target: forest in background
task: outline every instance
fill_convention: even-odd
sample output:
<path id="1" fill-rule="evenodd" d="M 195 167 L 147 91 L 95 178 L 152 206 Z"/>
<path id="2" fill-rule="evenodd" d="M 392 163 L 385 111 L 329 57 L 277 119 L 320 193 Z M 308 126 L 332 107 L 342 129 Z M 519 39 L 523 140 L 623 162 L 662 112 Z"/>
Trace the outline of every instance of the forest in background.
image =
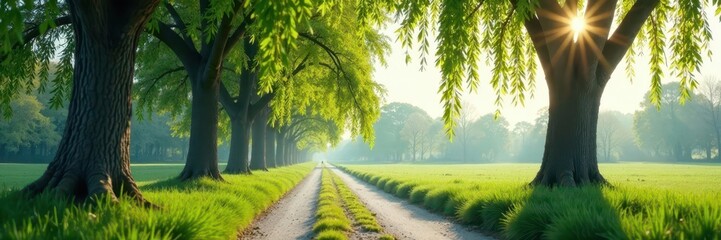
<path id="1" fill-rule="evenodd" d="M 374 125 L 377 140 L 372 148 L 360 139 L 346 140 L 326 155 L 327 159 L 335 161 L 377 162 L 437 162 L 460 163 L 515 162 L 540 162 L 544 148 L 548 117 L 547 108 L 540 110 L 533 122 L 522 121 L 512 125 L 502 116 L 496 118 L 494 114 L 478 115 L 470 102 L 465 102 L 455 128 L 456 136 L 451 142 L 444 132 L 442 118 L 433 119 L 422 109 L 407 103 L 393 102 L 382 107 L 380 120 Z M 599 114 L 598 129 L 596 137 L 598 161 L 603 162 L 629 161 L 685 162 L 692 161 L 721 161 L 719 154 L 719 142 L 721 138 L 721 82 L 714 78 L 707 78 L 690 101 L 680 102 L 677 82 L 663 84 L 660 109 L 650 102 L 648 93 L 640 104 L 641 109 L 632 114 L 626 114 L 616 111 L 603 111 Z"/>
<path id="2" fill-rule="evenodd" d="M 64 129 L 67 116 L 67 103 L 62 106 L 54 108 L 50 106 L 50 93 L 41 93 L 33 92 L 29 94 L 22 94 L 10 103 L 14 114 L 9 118 L 0 120 L 0 162 L 33 163 L 49 163 L 54 156 Z M 183 162 L 187 153 L 188 141 L 187 137 L 175 136 L 171 127 L 173 123 L 168 115 L 155 113 L 140 119 L 137 115 L 133 117 L 131 128 L 131 143 L 130 154 L 133 162 Z M 227 154 L 228 149 L 227 144 L 223 144 L 219 146 L 220 154 Z"/>

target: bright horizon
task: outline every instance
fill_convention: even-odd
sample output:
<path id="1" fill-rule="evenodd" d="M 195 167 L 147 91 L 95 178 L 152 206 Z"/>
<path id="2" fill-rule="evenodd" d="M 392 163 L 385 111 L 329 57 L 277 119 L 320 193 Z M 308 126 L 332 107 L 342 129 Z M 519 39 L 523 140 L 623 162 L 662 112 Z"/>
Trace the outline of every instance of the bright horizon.
<path id="1" fill-rule="evenodd" d="M 405 54 L 406 50 L 397 39 L 395 31 L 400 26 L 396 23 L 391 23 L 382 28 L 381 32 L 390 38 L 391 50 L 386 59 L 388 64 L 385 68 L 379 62 L 374 64 L 375 68 L 374 79 L 386 87 L 387 93 L 383 105 L 393 102 L 402 102 L 411 104 L 424 110 L 434 119 L 441 117 L 443 112 L 443 106 L 437 93 L 441 78 L 441 73 L 435 65 L 435 39 L 431 37 L 431 49 L 429 54 L 425 71 L 420 71 L 420 52 L 415 49 L 408 50 L 412 59 L 411 63 L 405 64 Z M 650 73 L 648 65 L 648 52 L 645 48 L 642 56 L 636 56 L 635 76 L 632 82 L 628 80 L 625 68 L 625 60 L 620 63 L 614 72 L 604 92 L 601 102 L 601 111 L 618 111 L 622 113 L 633 113 L 638 110 L 645 94 L 650 88 Z M 514 106 L 511 102 L 511 96 L 505 96 L 501 116 L 507 119 L 511 125 L 521 121 L 533 122 L 537 116 L 537 112 L 541 109 L 548 106 L 548 92 L 542 69 L 539 62 L 536 76 L 534 98 L 527 94 L 525 106 Z M 491 66 L 485 64 L 481 61 L 479 65 L 480 81 L 479 90 L 475 93 L 469 93 L 464 88 L 462 100 L 471 102 L 476 111 L 477 116 L 493 113 L 496 109 L 494 102 L 495 96 L 489 83 L 491 76 Z M 710 59 L 704 54 L 704 61 L 697 78 L 700 87 L 705 77 L 712 76 L 719 71 L 714 69 L 713 64 L 718 65 L 721 61 L 719 56 L 721 49 L 721 25 L 712 8 L 707 8 L 706 12 L 713 39 L 709 46 L 710 51 L 717 50 Z M 664 70 L 663 84 L 677 80 L 669 74 L 671 70 L 668 66 Z"/>

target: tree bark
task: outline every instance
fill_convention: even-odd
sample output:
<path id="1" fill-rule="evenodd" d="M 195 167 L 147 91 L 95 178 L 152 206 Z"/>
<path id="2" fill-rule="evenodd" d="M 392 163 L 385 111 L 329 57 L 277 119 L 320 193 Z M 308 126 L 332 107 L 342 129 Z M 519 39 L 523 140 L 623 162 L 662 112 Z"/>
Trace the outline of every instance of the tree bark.
<path id="1" fill-rule="evenodd" d="M 231 118 L 231 131 L 230 150 L 227 168 L 226 166 L 225 172 L 231 174 L 250 174 L 251 170 L 249 166 L 248 157 L 250 151 L 249 147 L 250 137 L 250 129 L 251 123 L 244 118 L 243 119 Z"/>
<path id="2" fill-rule="evenodd" d="M 605 180 L 598 170 L 596 140 L 596 134 L 601 93 L 601 89 L 598 85 L 588 86 L 578 86 L 583 84 L 570 84 L 577 86 L 563 87 L 550 90 L 549 116 L 545 147 L 541 168 L 532 182 L 533 185 L 560 186 L 574 186 L 592 183 L 605 183 Z M 574 79 L 560 82 L 584 82 Z"/>
<path id="3" fill-rule="evenodd" d="M 131 94 L 137 43 L 146 23 L 159 2 L 158 0 L 110 1 L 95 3 L 78 0 L 68 2 L 70 8 L 75 38 L 75 56 L 73 86 L 65 129 L 55 157 L 41 177 L 22 190 L 31 195 L 50 191 L 82 201 L 89 198 L 109 196 L 113 201 L 118 201 L 118 196 L 125 195 L 141 203 L 147 204 L 134 181 L 130 171 L 129 162 L 130 123 L 132 110 Z"/>
<path id="4" fill-rule="evenodd" d="M 266 111 L 263 111 L 257 116 L 252 125 L 252 146 L 251 159 L 250 166 L 251 170 L 260 170 L 267 171 L 266 160 L 266 150 L 265 143 L 266 141 L 265 137 L 266 135 L 267 117 Z"/>
<path id="5" fill-rule="evenodd" d="M 217 146 L 218 100 L 218 86 L 217 81 L 212 81 L 214 84 L 204 85 L 204 81 L 192 81 L 199 86 L 192 87 L 191 116 L 191 120 L 189 144 L 189 148 L 185 166 L 179 177 L 182 180 L 195 179 L 205 177 L 222 180 L 222 178 L 218 169 Z"/>
<path id="6" fill-rule="evenodd" d="M 249 147 L 250 139 L 251 127 L 254 121 L 253 105 L 251 101 L 258 81 L 258 74 L 248 67 L 242 71 L 239 81 L 240 91 L 237 100 L 232 100 L 226 88 L 221 89 L 221 102 L 231 119 L 231 134 L 230 151 L 227 165 L 225 172 L 231 174 L 251 174 L 251 170 L 249 166 L 249 156 L 250 151 Z M 252 66 L 256 63 L 254 59 L 259 49 L 257 43 L 251 42 L 249 37 L 245 37 L 243 46 L 248 59 L 246 62 L 247 66 Z"/>
<path id="7" fill-rule="evenodd" d="M 279 165 L 276 159 L 276 133 L 275 129 L 269 126 L 267 126 L 266 131 L 266 162 L 268 166 L 268 167 L 273 168 L 277 167 Z"/>

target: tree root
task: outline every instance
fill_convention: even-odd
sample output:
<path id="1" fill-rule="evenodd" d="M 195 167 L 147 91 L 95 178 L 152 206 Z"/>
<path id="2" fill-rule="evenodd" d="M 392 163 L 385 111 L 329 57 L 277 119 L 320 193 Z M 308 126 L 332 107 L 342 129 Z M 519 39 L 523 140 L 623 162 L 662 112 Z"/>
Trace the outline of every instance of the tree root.
<path id="1" fill-rule="evenodd" d="M 145 199 L 129 173 L 122 171 L 112 178 L 108 173 L 97 172 L 90 174 L 82 174 L 82 171 L 78 169 L 63 169 L 59 170 L 54 166 L 50 166 L 42 176 L 37 180 L 28 185 L 21 190 L 27 196 L 31 198 L 43 193 L 53 193 L 58 197 L 68 199 L 78 204 L 90 202 L 96 202 L 109 197 L 111 202 L 118 203 L 120 197 L 127 197 L 140 205 L 150 208 L 160 208 Z"/>

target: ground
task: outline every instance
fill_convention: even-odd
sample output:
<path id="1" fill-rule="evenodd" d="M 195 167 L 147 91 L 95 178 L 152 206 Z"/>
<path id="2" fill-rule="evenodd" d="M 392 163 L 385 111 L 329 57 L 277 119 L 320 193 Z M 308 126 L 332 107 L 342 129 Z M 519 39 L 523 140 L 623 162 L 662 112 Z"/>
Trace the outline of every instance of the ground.
<path id="1" fill-rule="evenodd" d="M 367 182 L 436 213 L 452 217 L 502 239 L 588 239 L 600 236 L 612 239 L 721 239 L 721 164 L 675 164 L 619 163 L 599 165 L 601 170 L 610 182 L 610 186 L 587 186 L 579 188 L 559 188 L 531 187 L 527 184 L 538 169 L 538 164 L 425 165 L 341 165 L 348 171 Z"/>
<path id="2" fill-rule="evenodd" d="M 613 187 L 590 186 L 578 189 L 550 189 L 543 187 L 532 188 L 527 185 L 538 169 L 539 164 L 487 164 L 453 165 L 400 164 L 380 165 L 341 164 L 342 171 L 329 166 L 338 177 L 335 185 L 343 183 L 375 217 L 386 235 L 402 239 L 419 239 L 423 236 L 458 239 L 518 239 L 539 238 L 564 239 L 603 235 L 610 238 L 652 239 L 667 238 L 721 238 L 721 164 L 683 164 L 627 163 L 601 164 L 600 168 Z M 28 201 L 9 189 L 19 189 L 44 171 L 45 164 L 0 164 L 0 227 L 12 230 L 0 234 L 0 239 L 20 239 L 59 236 L 63 238 L 93 237 L 104 238 L 121 236 L 130 237 L 170 239 L 180 236 L 192 236 L 205 239 L 225 239 L 239 236 L 243 239 L 265 239 L 270 236 L 293 236 L 300 239 L 317 238 L 310 228 L 316 220 L 321 165 L 309 163 L 288 167 L 276 168 L 249 176 L 228 176 L 226 183 L 204 179 L 188 182 L 172 180 L 182 168 L 182 164 L 133 164 L 132 170 L 144 194 L 162 209 L 144 209 L 124 202 L 119 205 L 102 204 L 98 207 L 78 206 L 43 196 Z M 352 230 L 338 233 L 341 239 L 373 239 L 359 233 L 356 221 Z M 348 213 L 347 205 L 339 200 L 338 205 Z"/>

